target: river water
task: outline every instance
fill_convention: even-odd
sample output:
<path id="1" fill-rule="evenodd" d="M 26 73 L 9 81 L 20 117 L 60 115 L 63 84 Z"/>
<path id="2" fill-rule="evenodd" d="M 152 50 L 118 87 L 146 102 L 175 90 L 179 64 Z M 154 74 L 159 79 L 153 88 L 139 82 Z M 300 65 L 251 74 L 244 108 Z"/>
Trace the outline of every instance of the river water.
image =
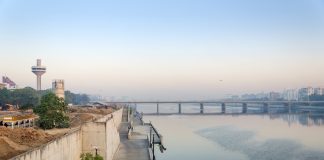
<path id="1" fill-rule="evenodd" d="M 157 160 L 259 160 L 324 160 L 324 111 L 319 107 L 304 106 L 294 110 L 289 113 L 285 112 L 285 109 L 279 108 L 270 109 L 268 113 L 263 113 L 257 108 L 248 108 L 247 114 L 238 114 L 243 110 L 239 107 L 227 108 L 226 114 L 212 115 L 144 115 L 144 121 L 149 122 L 150 120 L 163 136 L 164 145 L 167 149 L 163 154 L 156 148 Z M 156 111 L 156 105 L 137 105 L 137 111 L 145 113 L 151 113 Z M 179 110 L 176 105 L 160 105 L 160 113 L 175 113 Z M 199 106 L 189 105 L 182 105 L 182 112 L 187 113 L 199 113 Z M 205 106 L 205 113 L 217 113 L 221 111 L 220 106 Z"/>

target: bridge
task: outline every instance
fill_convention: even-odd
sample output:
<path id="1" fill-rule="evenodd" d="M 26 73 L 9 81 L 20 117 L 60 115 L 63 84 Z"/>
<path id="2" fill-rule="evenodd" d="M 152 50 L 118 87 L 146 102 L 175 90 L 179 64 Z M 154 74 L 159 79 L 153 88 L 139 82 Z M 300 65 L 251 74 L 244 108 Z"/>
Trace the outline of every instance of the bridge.
<path id="1" fill-rule="evenodd" d="M 160 108 L 159 104 L 178 104 L 178 114 L 183 114 L 182 111 L 182 104 L 198 104 L 200 107 L 200 114 L 204 114 L 204 106 L 207 104 L 220 104 L 221 108 L 221 113 L 225 113 L 226 112 L 226 108 L 228 104 L 241 104 L 242 109 L 242 113 L 246 113 L 249 106 L 249 105 L 254 104 L 258 104 L 263 109 L 264 113 L 267 113 L 271 105 L 280 105 L 288 109 L 289 113 L 290 113 L 293 106 L 308 105 L 308 106 L 313 105 L 320 105 L 324 106 L 324 101 L 112 101 L 110 102 L 106 102 L 104 103 L 111 104 L 136 104 L 134 105 L 141 104 L 156 104 L 156 114 L 160 114 Z"/>

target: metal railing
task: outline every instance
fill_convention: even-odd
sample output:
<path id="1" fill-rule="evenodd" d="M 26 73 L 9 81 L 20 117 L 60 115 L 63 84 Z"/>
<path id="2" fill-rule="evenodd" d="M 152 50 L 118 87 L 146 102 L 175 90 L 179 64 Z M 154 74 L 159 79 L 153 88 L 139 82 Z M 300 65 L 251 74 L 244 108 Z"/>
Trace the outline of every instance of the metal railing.
<path id="1" fill-rule="evenodd" d="M 149 141 L 149 146 L 152 150 L 153 160 L 156 160 L 155 153 L 155 145 L 158 145 L 159 148 L 161 153 L 163 153 L 166 149 L 163 144 L 163 138 L 161 134 L 159 134 L 158 130 L 154 127 L 152 123 L 150 122 L 151 123 L 146 123 L 143 125 L 148 125 L 150 126 Z"/>
<path id="2" fill-rule="evenodd" d="M 154 126 L 151 122 L 149 123 L 144 123 L 143 118 L 143 113 L 139 113 L 139 112 L 135 110 L 135 117 L 138 117 L 143 125 L 149 126 L 149 130 L 150 130 L 148 135 L 147 136 L 148 141 L 149 149 L 151 149 L 152 153 L 152 160 L 156 160 L 155 151 L 155 147 L 157 144 L 160 150 L 162 154 L 166 149 L 163 144 L 163 137 Z"/>

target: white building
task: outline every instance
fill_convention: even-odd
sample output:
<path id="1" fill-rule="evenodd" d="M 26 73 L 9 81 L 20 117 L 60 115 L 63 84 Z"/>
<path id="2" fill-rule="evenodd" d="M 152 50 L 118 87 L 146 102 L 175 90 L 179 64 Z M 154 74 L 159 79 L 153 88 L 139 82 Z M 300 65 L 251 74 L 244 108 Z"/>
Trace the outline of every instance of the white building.
<path id="1" fill-rule="evenodd" d="M 0 83 L 0 89 L 2 89 L 6 88 L 6 84 L 2 83 Z"/>
<path id="2" fill-rule="evenodd" d="M 52 85 L 52 89 L 56 96 L 60 98 L 64 98 L 63 99 L 65 98 L 64 84 L 64 80 L 53 80 Z"/>

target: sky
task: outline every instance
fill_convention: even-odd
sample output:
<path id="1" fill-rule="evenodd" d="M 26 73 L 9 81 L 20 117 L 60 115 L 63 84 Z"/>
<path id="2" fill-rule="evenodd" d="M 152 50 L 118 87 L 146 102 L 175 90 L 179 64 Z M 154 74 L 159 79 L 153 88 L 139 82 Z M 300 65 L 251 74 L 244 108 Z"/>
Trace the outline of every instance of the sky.
<path id="1" fill-rule="evenodd" d="M 42 59 L 43 65 L 47 66 L 47 71 L 42 78 L 42 88 L 50 88 L 53 79 L 65 79 L 65 89 L 80 93 L 95 94 L 110 97 L 126 97 L 137 100 L 149 99 L 159 100 L 214 99 L 221 98 L 229 94 L 236 94 L 275 91 L 309 86 L 324 87 L 324 0 L 193 0 L 92 0 L 51 0 L 47 1 L 39 0 L 0 0 L 0 75 L 7 75 L 21 87 L 30 86 L 36 89 L 36 77 L 31 71 L 31 66 L 35 65 L 37 57 Z"/>

